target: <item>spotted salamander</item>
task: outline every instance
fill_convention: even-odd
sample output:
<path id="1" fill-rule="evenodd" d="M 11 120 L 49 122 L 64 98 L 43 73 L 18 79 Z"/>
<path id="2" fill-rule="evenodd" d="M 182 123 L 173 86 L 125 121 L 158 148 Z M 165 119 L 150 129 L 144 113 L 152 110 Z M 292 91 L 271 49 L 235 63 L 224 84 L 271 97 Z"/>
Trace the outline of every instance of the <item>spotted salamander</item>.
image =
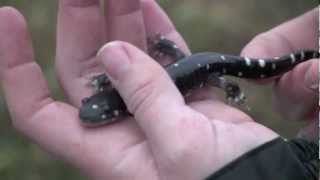
<path id="1" fill-rule="evenodd" d="M 249 79 L 262 79 L 280 75 L 290 70 L 299 63 L 315 58 L 319 58 L 319 52 L 314 50 L 302 50 L 288 55 L 266 59 L 258 59 L 228 55 L 218 53 L 210 52 L 197 53 L 187 57 L 172 41 L 168 40 L 161 36 L 154 44 L 152 48 L 156 53 L 156 57 L 162 54 L 167 55 L 177 60 L 172 63 L 164 67 L 177 87 L 184 96 L 188 96 L 191 90 L 202 87 L 208 84 L 223 89 L 229 102 L 234 102 L 237 104 L 243 104 L 245 101 L 245 97 L 236 83 L 230 80 L 224 79 L 226 75 Z M 114 122 L 118 120 L 120 116 L 126 116 L 130 115 L 124 102 L 117 91 L 113 88 L 105 74 L 93 77 L 92 85 L 98 90 L 95 94 L 82 100 L 82 107 L 80 108 L 79 117 L 84 125 L 93 126 Z"/>

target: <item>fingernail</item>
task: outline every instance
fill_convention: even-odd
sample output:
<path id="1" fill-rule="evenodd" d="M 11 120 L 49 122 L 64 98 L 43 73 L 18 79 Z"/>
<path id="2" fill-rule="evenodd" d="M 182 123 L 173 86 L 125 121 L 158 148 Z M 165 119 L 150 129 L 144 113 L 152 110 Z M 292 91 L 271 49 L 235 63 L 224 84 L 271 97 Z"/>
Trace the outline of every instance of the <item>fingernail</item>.
<path id="1" fill-rule="evenodd" d="M 114 80 L 119 80 L 120 76 L 125 73 L 129 69 L 130 65 L 130 62 L 129 57 L 124 49 L 121 42 L 110 42 L 101 48 L 98 53 L 98 57 L 104 65 L 106 69 L 108 76 Z"/>
<path id="2" fill-rule="evenodd" d="M 317 90 L 319 86 L 319 74 L 314 72 L 311 66 L 310 66 L 308 70 L 307 70 L 305 75 L 305 79 L 304 79 L 307 86 L 309 88 L 313 90 Z"/>

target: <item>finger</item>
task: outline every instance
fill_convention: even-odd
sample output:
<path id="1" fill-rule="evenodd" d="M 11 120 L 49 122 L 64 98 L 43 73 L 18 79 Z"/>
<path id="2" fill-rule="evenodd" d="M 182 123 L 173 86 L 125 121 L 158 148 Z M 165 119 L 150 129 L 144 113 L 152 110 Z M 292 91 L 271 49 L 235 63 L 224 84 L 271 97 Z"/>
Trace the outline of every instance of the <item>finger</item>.
<path id="1" fill-rule="evenodd" d="M 99 51 L 98 56 L 105 66 L 109 77 L 116 88 L 124 99 L 129 110 L 135 117 L 137 122 L 146 136 L 151 148 L 159 163 L 169 163 L 168 157 L 172 157 L 172 154 L 179 153 L 186 155 L 186 151 L 190 151 L 190 146 L 201 149 L 204 144 L 212 143 L 213 130 L 207 118 L 185 105 L 183 98 L 177 89 L 161 66 L 151 59 L 138 49 L 126 43 L 118 42 L 113 42 L 106 45 Z M 200 153 L 197 158 L 205 160 Z M 204 151 L 211 152 L 211 147 Z M 193 154 L 197 152 L 189 152 Z"/>
<path id="2" fill-rule="evenodd" d="M 314 9 L 314 10 L 283 24 L 267 32 L 263 33 L 252 40 L 244 49 L 242 53 L 245 56 L 260 57 L 258 58 L 278 56 L 290 53 L 299 49 L 317 49 L 318 9 Z M 289 118 L 292 119 L 306 118 L 308 114 L 315 110 L 316 93 L 310 90 L 311 83 L 305 81 L 305 74 L 308 70 L 308 74 L 315 78 L 318 76 L 312 72 L 316 71 L 315 62 L 309 61 L 296 67 L 291 71 L 280 77 L 279 83 L 275 84 L 277 103 L 277 108 Z M 312 66 L 312 69 L 308 68 Z"/>
<path id="3" fill-rule="evenodd" d="M 93 93 L 89 88 L 85 88 L 92 73 L 102 72 L 95 58 L 97 50 L 103 45 L 104 40 L 103 35 L 105 30 L 104 27 L 104 19 L 100 9 L 99 0 L 60 0 L 59 3 L 58 24 L 57 35 L 57 47 L 56 68 L 58 77 L 67 96 L 73 104 L 80 105 L 81 98 Z"/>
<path id="4" fill-rule="evenodd" d="M 183 50 L 186 54 L 190 54 L 190 51 L 187 45 L 184 40 L 181 36 L 177 31 L 175 27 L 169 18 L 166 14 L 157 3 L 155 0 L 142 0 L 142 6 L 146 31 L 148 37 L 153 37 L 157 34 L 160 34 L 173 41 L 177 44 L 179 48 Z"/>
<path id="5" fill-rule="evenodd" d="M 318 23 L 318 9 L 315 9 L 307 13 L 283 24 L 279 26 L 257 36 L 243 49 L 242 54 L 245 56 L 250 56 L 259 58 L 268 57 L 278 56 L 289 53 L 298 49 L 317 49 Z"/>
<path id="6" fill-rule="evenodd" d="M 32 106 L 27 109 L 24 108 L 25 104 L 32 104 L 39 101 L 44 102 L 47 100 L 48 94 L 48 90 L 46 85 L 41 76 L 39 78 L 38 74 L 40 70 L 39 66 L 33 61 L 33 50 L 30 43 L 31 39 L 28 33 L 24 19 L 15 9 L 8 7 L 3 7 L 0 12 L 0 21 L 2 24 L 0 27 L 1 38 L 0 45 L 1 80 L 8 103 L 12 114 L 18 115 L 17 119 L 23 119 L 23 117 L 28 117 L 41 107 Z M 39 82 L 38 86 L 32 86 L 28 85 L 28 82 Z M 38 102 L 36 105 L 40 105 Z"/>
<path id="7" fill-rule="evenodd" d="M 0 9 L 0 35 L 1 39 L 0 44 L 0 78 L 14 126 L 28 137 L 46 149 L 66 155 L 66 148 L 70 147 L 70 140 L 75 136 L 79 136 L 78 132 L 73 134 L 68 132 L 74 132 L 72 128 L 68 128 L 71 123 L 76 124 L 75 118 L 76 110 L 70 107 L 65 108 L 65 105 L 55 103 L 49 96 L 49 90 L 40 68 L 34 61 L 31 39 L 27 30 L 25 21 L 21 14 L 12 8 L 5 7 Z M 71 121 L 64 121 L 64 118 L 69 118 Z"/>
<path id="8" fill-rule="evenodd" d="M 311 119 L 315 118 L 316 114 L 319 110 L 318 103 L 318 96 L 319 98 L 318 89 L 319 80 L 318 77 L 319 68 L 318 65 L 319 59 L 315 59 L 299 65 L 289 73 L 285 74 L 276 84 L 274 88 L 275 90 L 276 108 L 283 114 L 290 119 L 300 120 L 305 119 Z"/>
<path id="9" fill-rule="evenodd" d="M 291 53 L 300 49 L 316 49 L 317 45 L 317 14 L 318 10 L 314 8 L 314 10 L 276 27 L 266 32 L 262 33 L 258 35 L 243 49 L 241 54 L 244 56 L 256 58 L 267 58 L 283 56 L 283 55 Z M 259 80 L 258 83 L 266 83 L 270 82 L 274 80 L 274 77 L 266 80 Z"/>
<path id="10" fill-rule="evenodd" d="M 107 0 L 106 3 L 107 7 L 106 16 L 106 21 L 107 37 L 108 41 L 120 40 L 123 41 L 128 42 L 145 51 L 146 51 L 147 47 L 146 42 L 146 38 L 144 22 L 141 6 L 140 0 L 129 0 L 131 1 L 123 0 Z"/>

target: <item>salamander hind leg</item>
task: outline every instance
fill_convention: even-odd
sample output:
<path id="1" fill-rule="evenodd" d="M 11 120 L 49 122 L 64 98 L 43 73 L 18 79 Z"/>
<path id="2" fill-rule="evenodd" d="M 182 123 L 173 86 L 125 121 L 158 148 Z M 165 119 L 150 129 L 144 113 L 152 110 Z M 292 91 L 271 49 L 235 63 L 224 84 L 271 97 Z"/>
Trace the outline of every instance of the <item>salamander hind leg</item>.
<path id="1" fill-rule="evenodd" d="M 236 82 L 226 79 L 225 78 L 220 76 L 219 76 L 214 75 L 210 76 L 207 83 L 215 87 L 221 88 L 226 93 L 226 97 L 228 104 L 234 104 L 242 106 L 242 105 L 246 104 L 246 98 L 244 94 L 241 90 L 239 86 Z"/>
<path id="2" fill-rule="evenodd" d="M 176 61 L 185 57 L 186 57 L 185 53 L 172 41 L 168 39 L 166 39 L 163 35 L 159 34 L 156 35 L 156 36 L 152 38 L 148 38 L 148 52 L 150 56 L 157 60 L 159 60 L 163 58 L 164 56 L 168 56 L 174 60 L 172 61 Z"/>

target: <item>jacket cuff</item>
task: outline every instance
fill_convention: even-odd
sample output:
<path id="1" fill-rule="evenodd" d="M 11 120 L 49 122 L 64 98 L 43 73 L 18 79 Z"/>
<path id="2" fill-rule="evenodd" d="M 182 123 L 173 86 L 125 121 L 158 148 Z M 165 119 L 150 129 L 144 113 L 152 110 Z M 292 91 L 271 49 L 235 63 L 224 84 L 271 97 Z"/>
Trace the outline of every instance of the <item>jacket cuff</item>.
<path id="1" fill-rule="evenodd" d="M 240 179 L 251 180 L 318 180 L 319 164 L 318 149 L 318 145 L 301 139 L 296 139 L 289 141 L 287 141 L 281 138 L 278 138 L 261 146 L 247 153 L 207 178 L 205 180 L 236 180 Z"/>

